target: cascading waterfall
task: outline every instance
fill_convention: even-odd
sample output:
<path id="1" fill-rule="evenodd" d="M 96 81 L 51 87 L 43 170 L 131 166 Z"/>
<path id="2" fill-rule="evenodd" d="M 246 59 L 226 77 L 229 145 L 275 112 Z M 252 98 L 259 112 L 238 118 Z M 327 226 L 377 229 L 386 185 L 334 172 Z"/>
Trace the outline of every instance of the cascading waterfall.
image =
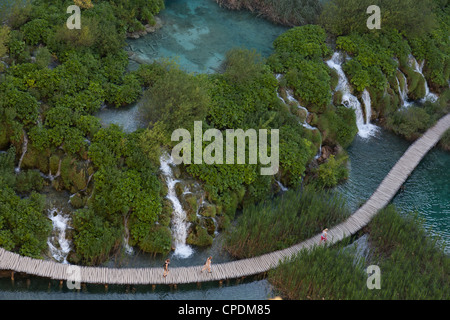
<path id="1" fill-rule="evenodd" d="M 53 227 L 52 233 L 47 241 L 50 251 L 52 255 L 55 260 L 62 263 L 67 264 L 67 257 L 71 249 L 69 240 L 66 239 L 66 229 L 70 228 L 68 224 L 70 220 L 70 216 L 64 215 L 57 207 L 52 209 L 48 210 L 48 218 L 52 221 Z"/>
<path id="2" fill-rule="evenodd" d="M 402 72 L 398 69 L 396 70 L 402 75 L 404 83 L 403 90 L 401 87 L 398 77 L 396 77 L 397 82 L 398 86 L 398 91 L 401 99 L 402 105 L 405 108 L 409 107 L 411 104 L 412 103 L 408 101 L 408 88 L 407 79 L 403 72 Z"/>
<path id="3" fill-rule="evenodd" d="M 370 123 L 372 115 L 371 100 L 369 92 L 365 89 L 362 94 L 362 98 L 365 108 L 365 124 L 371 131 L 375 131 L 379 128 L 374 125 Z"/>
<path id="4" fill-rule="evenodd" d="M 50 168 L 49 171 L 48 175 L 46 175 L 42 173 L 39 174 L 44 178 L 49 180 L 52 181 L 60 176 L 61 172 L 61 168 L 62 160 L 61 158 L 58 165 L 58 167 L 57 171 L 55 175 L 52 174 L 52 173 Z"/>
<path id="5" fill-rule="evenodd" d="M 23 131 L 24 136 L 24 140 L 22 148 L 22 154 L 19 161 L 18 166 L 15 170 L 16 173 L 19 173 L 20 171 L 21 165 L 24 157 L 27 151 L 28 142 L 28 138 L 26 133 L 27 132 Z"/>
<path id="6" fill-rule="evenodd" d="M 124 241 L 124 245 L 125 251 L 127 254 L 131 254 L 134 252 L 133 247 L 132 248 L 129 244 L 129 237 L 128 220 L 128 216 L 125 216 L 124 219 L 124 226 L 125 230 Z"/>
<path id="7" fill-rule="evenodd" d="M 367 138 L 374 134 L 377 127 L 371 124 L 364 116 L 362 110 L 361 104 L 356 96 L 351 94 L 351 88 L 346 76 L 342 68 L 343 58 L 340 52 L 335 52 L 330 60 L 326 62 L 329 67 L 336 70 L 338 74 L 339 79 L 338 84 L 335 90 L 343 92 L 342 99 L 342 104 L 355 110 L 356 118 L 356 123 L 358 130 L 358 135 L 363 138 Z M 368 92 L 365 94 L 366 104 L 365 102 L 366 114 L 371 114 L 371 111 L 369 112 L 366 110 L 371 109 L 370 102 L 370 96 L 367 100 Z"/>
<path id="8" fill-rule="evenodd" d="M 423 60 L 420 65 L 414 56 L 410 55 L 409 59 L 415 72 L 419 73 L 424 79 L 425 91 L 425 96 L 422 100 L 422 102 L 426 101 L 430 101 L 433 102 L 437 101 L 438 97 L 437 95 L 431 92 L 430 92 L 428 84 L 426 79 L 424 75 L 423 74 L 423 65 L 424 67 L 425 60 Z"/>
<path id="9" fill-rule="evenodd" d="M 318 130 L 318 128 L 311 126 L 307 121 L 309 114 L 309 110 L 301 105 L 300 103 L 293 95 L 289 90 L 285 90 L 288 101 L 290 102 L 294 102 L 297 106 L 300 109 L 304 110 L 306 113 L 305 119 L 302 124 L 303 127 L 309 130 Z M 321 158 L 320 157 L 322 153 L 321 147 L 320 145 L 318 153 L 315 157 L 315 159 Z M 288 104 L 280 95 L 277 90 L 277 96 L 283 103 Z M 280 81 L 283 75 L 281 74 L 276 74 L 275 76 L 278 81 Z"/>
<path id="10" fill-rule="evenodd" d="M 168 188 L 168 192 L 167 197 L 171 202 L 173 206 L 172 225 L 172 236 L 174 241 L 175 249 L 174 255 L 183 258 L 187 258 L 193 254 L 193 250 L 190 246 L 186 244 L 186 241 L 189 225 L 187 221 L 187 215 L 183 208 L 181 203 L 176 194 L 175 187 L 179 180 L 175 180 L 171 167 L 174 163 L 172 158 L 167 154 L 165 154 L 160 157 L 161 166 L 160 168 L 165 178 Z"/>
<path id="11" fill-rule="evenodd" d="M 288 191 L 288 188 L 283 185 L 280 181 L 276 180 L 275 180 L 278 185 L 283 192 Z"/>

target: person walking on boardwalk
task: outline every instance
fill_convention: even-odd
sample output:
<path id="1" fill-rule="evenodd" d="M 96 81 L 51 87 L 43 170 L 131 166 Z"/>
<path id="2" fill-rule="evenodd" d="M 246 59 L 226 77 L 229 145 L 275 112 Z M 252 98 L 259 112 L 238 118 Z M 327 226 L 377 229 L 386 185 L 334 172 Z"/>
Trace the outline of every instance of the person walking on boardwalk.
<path id="1" fill-rule="evenodd" d="M 324 241 L 326 242 L 327 240 L 327 233 L 328 229 L 326 228 L 325 228 L 322 233 L 321 238 L 319 244 L 323 243 L 321 242 Z"/>
<path id="2" fill-rule="evenodd" d="M 209 257 L 208 257 L 204 266 L 201 271 L 202 273 L 206 268 L 210 274 L 211 272 L 211 264 L 212 256 L 211 256 Z"/>
<path id="3" fill-rule="evenodd" d="M 170 259 L 166 259 L 164 265 L 164 270 L 163 277 L 166 277 L 168 275 L 169 271 L 169 269 Z"/>

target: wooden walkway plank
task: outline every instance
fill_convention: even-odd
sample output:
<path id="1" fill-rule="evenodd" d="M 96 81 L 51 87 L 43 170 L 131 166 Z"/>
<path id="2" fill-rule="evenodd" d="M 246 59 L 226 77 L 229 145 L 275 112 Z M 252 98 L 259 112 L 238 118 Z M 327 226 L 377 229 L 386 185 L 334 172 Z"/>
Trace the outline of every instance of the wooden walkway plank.
<path id="1" fill-rule="evenodd" d="M 132 285 L 141 284 L 176 284 L 233 279 L 266 272 L 277 267 L 279 263 L 296 255 L 303 250 L 313 250 L 319 245 L 320 233 L 293 246 L 257 257 L 224 263 L 212 264 L 212 273 L 200 272 L 202 266 L 198 266 L 171 268 L 169 274 L 166 278 L 163 277 L 161 268 L 126 268 L 122 269 L 114 268 L 80 266 L 82 283 L 128 284 Z M 365 204 L 343 222 L 329 229 L 329 243 L 336 243 L 357 232 L 371 221 L 376 214 L 390 202 L 415 168 L 423 158 L 439 141 L 442 136 L 450 127 L 450 114 L 447 114 L 410 146 L 385 177 L 372 195 Z M 0 269 L 17 271 L 58 280 L 67 280 L 69 276 L 68 271 L 69 265 L 61 264 L 51 261 L 39 260 L 21 256 L 0 248 Z"/>

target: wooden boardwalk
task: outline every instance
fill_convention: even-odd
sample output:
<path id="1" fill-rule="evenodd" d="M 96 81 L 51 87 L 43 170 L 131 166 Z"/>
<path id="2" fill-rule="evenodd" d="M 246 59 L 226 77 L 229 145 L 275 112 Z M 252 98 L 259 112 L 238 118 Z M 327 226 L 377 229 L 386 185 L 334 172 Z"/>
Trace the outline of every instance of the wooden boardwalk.
<path id="1" fill-rule="evenodd" d="M 276 267 L 283 259 L 291 257 L 303 249 L 311 249 L 319 244 L 320 234 L 286 249 L 270 253 L 257 257 L 230 262 L 212 265 L 212 273 L 200 272 L 202 266 L 198 266 L 171 268 L 169 274 L 166 278 L 162 277 L 162 268 L 127 268 L 79 267 L 80 277 L 79 281 L 83 283 L 114 284 L 180 284 L 234 279 L 266 272 Z M 445 131 L 450 128 L 450 114 L 446 114 L 435 126 L 431 128 L 419 139 L 412 144 L 398 161 L 365 204 L 345 221 L 331 228 L 328 233 L 328 243 L 333 244 L 355 233 L 368 224 L 378 211 L 388 204 L 415 168 L 432 147 L 438 142 Z M 10 270 L 60 280 L 71 280 L 71 274 L 70 265 L 24 257 L 0 248 L 0 270 Z"/>

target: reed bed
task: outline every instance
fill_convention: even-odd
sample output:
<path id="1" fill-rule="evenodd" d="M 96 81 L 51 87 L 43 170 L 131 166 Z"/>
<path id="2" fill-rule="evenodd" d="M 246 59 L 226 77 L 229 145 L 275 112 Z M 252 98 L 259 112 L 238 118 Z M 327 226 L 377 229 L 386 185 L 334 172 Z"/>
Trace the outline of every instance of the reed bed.
<path id="1" fill-rule="evenodd" d="M 309 238 L 321 232 L 324 228 L 335 225 L 345 220 L 351 214 L 344 201 L 340 196 L 323 190 L 319 191 L 309 186 L 299 190 L 289 190 L 282 196 L 270 202 L 265 202 L 244 208 L 242 215 L 237 220 L 237 224 L 226 237 L 225 249 L 232 255 L 238 258 L 247 258 L 286 248 Z"/>
<path id="2" fill-rule="evenodd" d="M 355 263 L 353 256 L 346 251 L 340 250 L 346 244 L 342 243 L 332 247 L 322 247 L 312 251 L 302 251 L 292 259 L 284 261 L 280 266 L 269 273 L 269 281 L 275 285 L 286 299 L 356 299 L 409 300 L 450 299 L 450 257 L 444 253 L 444 249 L 439 243 L 437 238 L 427 235 L 422 222 L 416 215 L 401 215 L 393 205 L 379 212 L 367 229 L 371 251 L 370 262 L 362 259 Z M 367 275 L 364 270 L 369 264 L 379 265 L 381 272 L 381 289 L 368 290 L 367 285 Z"/>

